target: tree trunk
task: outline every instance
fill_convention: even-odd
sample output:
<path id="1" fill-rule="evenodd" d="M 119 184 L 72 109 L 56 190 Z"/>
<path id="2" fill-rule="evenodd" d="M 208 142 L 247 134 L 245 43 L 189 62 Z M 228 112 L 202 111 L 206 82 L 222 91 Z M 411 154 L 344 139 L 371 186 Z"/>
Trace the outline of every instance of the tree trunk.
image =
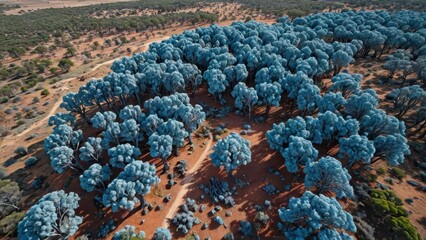
<path id="1" fill-rule="evenodd" d="M 268 103 L 266 106 L 266 110 L 265 113 L 267 119 L 269 116 L 269 114 L 271 107 Z"/>
<path id="2" fill-rule="evenodd" d="M 169 164 L 167 163 L 167 159 L 166 158 L 162 158 L 163 166 L 164 166 L 163 169 L 163 173 L 168 173 L 169 169 Z"/>

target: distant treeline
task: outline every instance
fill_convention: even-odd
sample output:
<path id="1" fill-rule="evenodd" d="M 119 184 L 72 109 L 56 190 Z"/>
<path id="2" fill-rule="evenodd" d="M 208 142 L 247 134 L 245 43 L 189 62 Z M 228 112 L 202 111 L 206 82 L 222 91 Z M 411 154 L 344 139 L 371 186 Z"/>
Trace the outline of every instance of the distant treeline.
<path id="1" fill-rule="evenodd" d="M 424 0 L 329 0 L 329 2 L 339 2 L 348 4 L 351 7 L 369 8 L 376 9 L 399 10 L 412 10 L 420 12 L 426 11 L 426 1 Z"/>
<path id="2" fill-rule="evenodd" d="M 67 32 L 73 35 L 79 35 L 84 32 L 95 31 L 115 30 L 120 31 L 132 30 L 141 31 L 149 29 L 161 27 L 176 22 L 189 22 L 193 23 L 204 22 L 214 22 L 218 20 L 218 16 L 214 14 L 199 11 L 192 13 L 172 13 L 175 11 L 189 6 L 193 7 L 200 1 L 190 0 L 177 1 L 165 0 L 148 0 L 146 1 L 128 2 L 96 5 L 79 7 L 44 9 L 19 15 L 0 15 L 0 53 L 11 52 L 21 52 L 25 51 L 29 48 L 50 40 L 52 36 L 61 36 L 63 32 Z M 93 14 L 103 11 L 125 9 L 147 9 L 156 9 L 160 12 L 167 12 L 167 13 L 148 16 L 127 16 L 103 18 L 94 18 Z"/>

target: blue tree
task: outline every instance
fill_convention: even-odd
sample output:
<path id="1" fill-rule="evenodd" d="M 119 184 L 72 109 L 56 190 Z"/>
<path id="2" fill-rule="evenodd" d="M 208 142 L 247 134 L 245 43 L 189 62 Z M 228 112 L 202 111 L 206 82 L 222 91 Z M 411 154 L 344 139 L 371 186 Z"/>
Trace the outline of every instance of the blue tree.
<path id="1" fill-rule="evenodd" d="M 57 113 L 49 117 L 48 124 L 49 126 L 53 126 L 56 127 L 63 124 L 70 125 L 72 126 L 75 122 L 75 117 L 70 113 Z"/>
<path id="2" fill-rule="evenodd" d="M 365 136 L 353 135 L 347 138 L 339 138 L 339 158 L 347 157 L 347 161 L 346 168 L 350 168 L 357 162 L 361 161 L 367 164 L 369 164 L 375 152 L 374 143 Z"/>
<path id="3" fill-rule="evenodd" d="M 331 59 L 334 67 L 334 71 L 333 75 L 336 76 L 341 71 L 342 67 L 346 67 L 350 65 L 349 64 L 354 62 L 354 60 L 352 56 L 345 51 L 342 50 L 338 50 L 332 54 Z"/>
<path id="4" fill-rule="evenodd" d="M 258 103 L 259 104 L 265 104 L 266 108 L 265 115 L 268 117 L 271 106 L 279 106 L 281 99 L 282 90 L 281 86 L 278 82 L 270 83 L 263 82 L 261 83 L 256 85 L 256 91 L 259 98 Z"/>
<path id="5" fill-rule="evenodd" d="M 92 117 L 91 121 L 93 125 L 92 126 L 97 129 L 106 129 L 108 125 L 112 124 L 116 120 L 117 116 L 114 112 L 108 111 L 106 111 L 102 113 L 100 112 L 96 112 L 96 114 Z"/>
<path id="6" fill-rule="evenodd" d="M 175 150 L 175 155 L 178 156 L 179 151 L 179 147 L 183 147 L 185 139 L 188 135 L 184 128 L 184 124 L 178 121 L 171 119 L 170 119 L 158 127 L 157 131 L 159 135 L 167 135 L 171 137 L 173 141 L 173 146 Z"/>
<path id="7" fill-rule="evenodd" d="M 126 165 L 124 169 L 117 177 L 117 179 L 122 179 L 128 182 L 134 183 L 134 190 L 139 197 L 140 201 L 141 199 L 142 206 L 146 206 L 145 205 L 144 195 L 148 194 L 151 190 L 151 186 L 158 184 L 160 180 L 156 175 L 156 169 L 154 165 L 145 162 L 139 161 L 135 161 Z"/>
<path id="8" fill-rule="evenodd" d="M 78 149 L 78 148 L 83 137 L 83 134 L 81 130 L 74 131 L 73 128 L 65 124 L 63 124 L 54 128 L 53 133 L 48 136 L 44 141 L 44 148 L 47 153 L 49 153 L 53 148 L 61 146 L 65 146 L 69 147 L 74 150 Z"/>
<path id="9" fill-rule="evenodd" d="M 154 234 L 153 239 L 154 240 L 172 240 L 172 238 L 171 234 L 169 230 L 165 228 L 157 228 Z"/>
<path id="10" fill-rule="evenodd" d="M 102 132 L 102 144 L 105 149 L 107 149 L 109 148 L 111 143 L 118 145 L 120 144 L 120 139 L 121 131 L 120 124 L 116 122 L 114 122 L 112 123 L 107 125 L 106 129 Z"/>
<path id="11" fill-rule="evenodd" d="M 80 160 L 88 162 L 93 160 L 98 162 L 101 158 L 102 153 L 103 149 L 101 144 L 102 140 L 101 138 L 89 137 L 87 140 L 79 150 L 80 154 L 79 155 Z"/>
<path id="12" fill-rule="evenodd" d="M 396 117 L 401 118 L 411 109 L 415 107 L 420 105 L 420 103 L 426 99 L 426 91 L 425 91 L 418 85 L 412 85 L 414 86 L 405 87 L 397 89 L 394 89 L 388 96 L 393 99 L 394 107 L 394 111 L 398 112 L 396 116 Z"/>
<path id="13" fill-rule="evenodd" d="M 243 82 L 239 82 L 234 88 L 231 94 L 235 99 L 235 106 L 244 113 L 245 113 L 247 108 L 247 110 L 249 115 L 249 119 L 251 119 L 251 111 L 253 106 L 257 103 L 258 99 L 257 93 L 255 89 L 253 88 L 248 88 Z"/>
<path id="14" fill-rule="evenodd" d="M 78 203 L 80 199 L 78 195 L 72 192 L 67 194 L 62 190 L 46 194 L 34 205 L 30 209 L 18 225 L 18 239 L 43 239 L 53 237 L 59 237 L 63 239 L 67 239 L 73 235 L 78 230 L 78 226 L 82 223 L 83 217 L 77 216 L 75 211 L 79 205 Z"/>
<path id="15" fill-rule="evenodd" d="M 302 115 L 306 115 L 306 113 L 312 113 L 314 110 L 320 98 L 320 90 L 316 85 L 307 83 L 303 84 L 298 93 L 297 98 L 298 109 L 303 111 Z"/>
<path id="16" fill-rule="evenodd" d="M 163 79 L 164 87 L 168 93 L 172 94 L 178 92 L 183 92 L 185 89 L 185 81 L 181 73 L 177 71 L 173 71 L 175 72 L 165 74 Z"/>
<path id="17" fill-rule="evenodd" d="M 74 112 L 78 113 L 90 126 L 92 124 L 90 120 L 87 116 L 86 109 L 86 104 L 89 104 L 84 97 L 79 94 L 78 94 L 71 92 L 64 96 L 63 95 L 62 101 L 63 101 L 60 105 L 60 107 L 70 112 Z"/>
<path id="18" fill-rule="evenodd" d="M 407 139 L 402 135 L 397 133 L 395 134 L 385 136 L 381 135 L 374 139 L 374 146 L 376 150 L 374 155 L 376 159 L 371 162 L 373 163 L 381 159 L 386 160 L 392 165 L 398 165 L 404 162 L 405 156 L 410 154 L 409 147 L 407 143 Z"/>
<path id="19" fill-rule="evenodd" d="M 82 170 L 83 168 L 77 160 L 74 155 L 74 151 L 70 148 L 66 146 L 59 146 L 61 147 L 56 147 L 49 151 L 49 156 L 51 161 L 51 165 L 54 170 L 58 173 L 62 173 L 68 168 L 78 171 Z"/>
<path id="20" fill-rule="evenodd" d="M 223 75 L 224 73 L 226 77 L 226 79 L 232 89 L 240 82 L 244 82 L 248 76 L 248 72 L 245 65 L 243 64 L 239 64 L 235 65 L 234 67 L 234 65 L 226 67 L 223 71 Z"/>
<path id="21" fill-rule="evenodd" d="M 167 162 L 167 158 L 171 155 L 173 147 L 173 139 L 168 135 L 158 135 L 156 132 L 149 137 L 148 144 L 150 147 L 150 153 L 151 157 L 158 157 L 162 160 L 164 167 L 163 171 L 168 173 L 169 167 L 169 166 Z"/>
<path id="22" fill-rule="evenodd" d="M 182 105 L 179 109 L 179 118 L 183 120 L 182 121 L 184 125 L 184 127 L 188 134 L 189 142 L 191 144 L 193 144 L 192 138 L 192 134 L 204 121 L 206 117 L 206 115 L 203 110 L 203 109 L 200 105 L 196 104 L 194 107 L 190 105 Z"/>
<path id="23" fill-rule="evenodd" d="M 305 239 L 316 234 L 316 232 L 325 229 L 336 229 L 340 231 L 345 231 L 355 232 L 356 228 L 352 216 L 341 207 L 338 201 L 334 198 L 330 198 L 323 195 L 316 195 L 309 191 L 307 191 L 299 198 L 292 197 L 289 201 L 288 207 L 279 209 L 278 212 L 280 218 L 282 222 L 278 224 L 279 229 L 282 231 L 286 238 L 291 239 Z"/>
<path id="24" fill-rule="evenodd" d="M 301 137 L 290 136 L 289 140 L 289 144 L 287 148 L 281 153 L 285 160 L 285 165 L 288 171 L 295 174 L 298 170 L 300 165 L 309 166 L 310 163 L 314 162 L 318 155 L 318 151 L 313 147 L 311 142 Z"/>
<path id="25" fill-rule="evenodd" d="M 142 129 L 147 136 L 149 137 L 154 133 L 156 132 L 158 127 L 162 125 L 164 122 L 162 119 L 158 118 L 159 117 L 155 114 L 152 114 L 145 118 L 145 119 L 141 124 Z"/>
<path id="26" fill-rule="evenodd" d="M 146 236 L 145 232 L 141 231 L 138 233 L 135 232 L 135 227 L 130 225 L 126 225 L 125 227 L 114 233 L 113 240 L 130 240 L 145 239 L 146 237 Z"/>
<path id="27" fill-rule="evenodd" d="M 332 80 L 333 83 L 329 90 L 331 92 L 341 92 L 344 97 L 347 98 L 353 93 L 357 93 L 360 89 L 360 83 L 362 79 L 362 75 L 358 74 L 339 73 L 339 74 L 333 77 Z"/>
<path id="28" fill-rule="evenodd" d="M 310 116 L 306 117 L 306 123 L 307 129 L 310 133 L 309 139 L 311 139 L 313 143 L 320 144 L 325 140 L 336 140 L 342 137 L 346 137 L 358 133 L 359 128 L 359 124 L 357 120 L 353 119 L 348 119 L 346 120 L 342 117 L 335 114 L 328 111 L 324 113 L 319 113 L 317 119 Z"/>
<path id="29" fill-rule="evenodd" d="M 359 93 L 351 95 L 347 100 L 346 104 L 345 105 L 345 113 L 355 119 L 359 120 L 370 111 L 374 109 L 375 109 L 378 104 L 378 101 L 376 93 L 373 89 L 369 89 L 369 90 L 360 91 Z"/>
<path id="30" fill-rule="evenodd" d="M 137 120 L 132 119 L 128 119 L 121 123 L 120 126 L 121 131 L 120 132 L 120 136 L 124 141 L 131 142 L 137 147 L 139 146 L 139 142 L 140 142 L 144 139 L 143 134 L 143 133 L 140 128 L 140 124 L 135 121 Z"/>
<path id="31" fill-rule="evenodd" d="M 306 139 L 310 136 L 310 132 L 306 130 L 306 123 L 304 119 L 300 117 L 293 118 L 295 119 L 290 119 L 285 123 L 273 124 L 273 129 L 266 131 L 266 137 L 269 145 L 271 149 L 276 150 L 282 152 L 283 150 L 284 144 L 289 142 L 290 136 L 294 136 L 301 137 Z"/>
<path id="32" fill-rule="evenodd" d="M 203 76 L 205 80 L 206 79 L 208 83 L 208 92 L 214 96 L 216 101 L 218 101 L 222 103 L 224 103 L 224 101 L 222 97 L 222 93 L 225 91 L 229 84 L 226 79 L 226 75 L 222 73 L 222 71 L 218 69 L 210 69 L 206 71 L 205 72 Z"/>
<path id="33" fill-rule="evenodd" d="M 88 169 L 84 171 L 82 175 L 81 174 L 79 178 L 80 180 L 80 187 L 88 192 L 91 192 L 95 190 L 102 192 L 105 188 L 105 182 L 109 180 L 112 174 L 112 173 L 108 165 L 102 166 L 96 163 L 91 165 Z"/>
<path id="34" fill-rule="evenodd" d="M 289 74 L 285 77 L 284 84 L 284 89 L 285 89 L 287 93 L 289 98 L 294 99 L 296 99 L 298 95 L 300 89 L 306 84 L 313 84 L 313 80 L 308 77 L 307 75 L 302 72 L 298 72 L 294 75 Z"/>
<path id="35" fill-rule="evenodd" d="M 317 106 L 320 113 L 324 113 L 327 111 L 333 112 L 333 113 L 337 114 L 339 113 L 339 109 L 345 105 L 346 101 L 345 99 L 340 92 L 335 93 L 333 92 L 329 92 L 320 97 L 317 101 Z"/>
<path id="36" fill-rule="evenodd" d="M 127 144 L 122 144 L 118 145 L 115 147 L 108 149 L 108 154 L 110 158 L 110 163 L 112 167 L 119 168 L 123 168 L 128 164 L 134 161 L 141 154 L 140 149 L 130 144 L 126 143 Z"/>
<path id="37" fill-rule="evenodd" d="M 113 212 L 117 212 L 120 209 L 132 210 L 139 201 L 136 195 L 135 184 L 134 182 L 129 182 L 122 179 L 116 178 L 108 185 L 104 192 L 102 197 L 102 201 L 103 205 L 107 207 L 111 207 Z"/>
<path id="38" fill-rule="evenodd" d="M 145 115 L 142 111 L 139 105 L 128 105 L 124 107 L 124 108 L 120 110 L 119 117 L 122 121 L 124 121 L 132 119 L 140 123 L 145 119 Z M 113 120 L 112 118 L 106 123 L 108 124 L 114 121 L 115 121 L 115 117 Z"/>
<path id="39" fill-rule="evenodd" d="M 226 170 L 230 177 L 232 177 L 234 171 L 238 166 L 245 165 L 251 162 L 251 157 L 250 142 L 242 137 L 236 133 L 232 133 L 223 139 L 219 140 L 213 148 L 213 153 L 209 155 L 213 164 L 217 167 L 224 166 L 225 170 Z"/>
<path id="40" fill-rule="evenodd" d="M 346 169 L 342 167 L 342 165 L 339 161 L 332 157 L 327 156 L 320 159 L 316 162 L 312 163 L 304 169 L 305 174 L 305 187 L 308 189 L 315 188 L 316 193 L 334 192 L 338 198 L 349 197 L 353 197 L 353 189 L 349 182 L 351 177 Z"/>
<path id="41" fill-rule="evenodd" d="M 372 140 L 381 135 L 385 135 L 397 133 L 404 135 L 406 130 L 404 122 L 397 119 L 396 117 L 387 115 L 383 110 L 379 109 L 374 109 L 369 112 L 363 116 L 360 122 L 360 133 L 361 133 L 369 137 L 368 138 Z"/>

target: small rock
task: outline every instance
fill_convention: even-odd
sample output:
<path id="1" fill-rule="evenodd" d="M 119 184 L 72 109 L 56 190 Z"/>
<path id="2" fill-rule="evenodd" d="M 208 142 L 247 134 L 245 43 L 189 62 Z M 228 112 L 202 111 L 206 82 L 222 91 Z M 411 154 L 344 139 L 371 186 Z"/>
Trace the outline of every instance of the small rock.
<path id="1" fill-rule="evenodd" d="M 200 212 L 204 212 L 205 210 L 205 205 L 201 205 L 199 210 Z"/>
<path id="2" fill-rule="evenodd" d="M 381 189 L 383 190 L 387 190 L 389 188 L 387 186 L 379 182 L 377 182 L 377 186 Z"/>
<path id="3" fill-rule="evenodd" d="M 140 223 L 140 225 L 144 224 L 145 223 L 145 219 L 142 219 Z"/>
<path id="4" fill-rule="evenodd" d="M 205 141 L 201 144 L 206 145 L 207 145 L 207 142 Z"/>
<path id="5" fill-rule="evenodd" d="M 148 210 L 145 208 L 144 208 L 141 213 L 143 215 L 144 215 L 148 214 Z"/>
<path id="6" fill-rule="evenodd" d="M 150 211 L 154 208 L 152 204 L 149 204 L 148 207 L 149 212 Z"/>
<path id="7" fill-rule="evenodd" d="M 201 230 L 204 230 L 208 228 L 208 224 L 206 223 L 205 223 L 201 226 Z"/>
<path id="8" fill-rule="evenodd" d="M 240 132 L 240 135 L 247 135 L 247 131 L 245 130 L 244 130 Z"/>
<path id="9" fill-rule="evenodd" d="M 212 217 L 216 212 L 213 208 L 209 213 Z"/>
<path id="10" fill-rule="evenodd" d="M 171 186 L 175 185 L 175 181 L 172 179 L 171 178 L 168 182 L 168 185 Z"/>
<path id="11" fill-rule="evenodd" d="M 232 216 L 232 212 L 230 211 L 226 211 L 225 214 L 226 217 L 228 217 Z"/>
<path id="12" fill-rule="evenodd" d="M 219 206 L 215 206 L 214 210 L 217 212 L 221 211 L 221 207 Z"/>
<path id="13" fill-rule="evenodd" d="M 219 216 L 214 216 L 212 220 L 220 225 L 223 225 L 224 223 L 223 219 Z"/>
<path id="14" fill-rule="evenodd" d="M 421 172 L 420 174 L 421 178 L 425 183 L 426 181 L 426 173 L 425 172 Z"/>
<path id="15" fill-rule="evenodd" d="M 267 208 L 271 207 L 271 202 L 269 200 L 265 200 L 264 204 Z"/>
<path id="16" fill-rule="evenodd" d="M 157 211 L 158 211 L 162 210 L 163 206 L 162 205 L 158 205 L 155 209 Z"/>
<path id="17" fill-rule="evenodd" d="M 194 149 L 195 145 L 193 144 L 191 144 L 189 148 L 189 152 L 190 150 L 192 152 Z"/>
<path id="18" fill-rule="evenodd" d="M 249 130 L 251 129 L 251 126 L 249 124 L 245 124 L 244 127 L 244 129 Z"/>
<path id="19" fill-rule="evenodd" d="M 419 187 L 421 185 L 419 183 L 413 180 L 408 180 L 407 183 L 415 187 Z"/>
<path id="20" fill-rule="evenodd" d="M 170 201 L 171 199 L 171 195 L 170 194 L 166 195 L 166 197 L 164 199 L 164 200 L 166 203 Z"/>
<path id="21" fill-rule="evenodd" d="M 206 197 L 203 195 L 201 195 L 200 198 L 202 200 Z"/>
<path id="22" fill-rule="evenodd" d="M 263 206 L 259 205 L 256 205 L 255 207 L 256 211 L 259 211 L 257 212 L 262 211 L 263 211 Z"/>
<path id="23" fill-rule="evenodd" d="M 204 184 L 200 184 L 199 187 L 200 190 L 202 190 L 206 187 L 205 186 Z"/>

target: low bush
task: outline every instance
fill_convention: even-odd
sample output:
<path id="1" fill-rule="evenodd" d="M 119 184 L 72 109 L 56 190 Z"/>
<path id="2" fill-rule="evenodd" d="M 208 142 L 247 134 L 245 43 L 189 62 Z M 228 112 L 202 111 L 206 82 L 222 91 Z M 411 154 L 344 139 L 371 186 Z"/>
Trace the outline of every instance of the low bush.
<path id="1" fill-rule="evenodd" d="M 45 88 L 45 89 L 42 90 L 41 95 L 44 96 L 48 96 L 50 94 L 49 90 Z"/>
<path id="2" fill-rule="evenodd" d="M 407 217 L 401 216 L 397 217 L 390 217 L 388 221 L 389 226 L 392 231 L 392 235 L 394 236 L 394 239 L 416 240 L 421 240 L 421 237 L 417 231 L 414 227 L 410 222 Z"/>
<path id="3" fill-rule="evenodd" d="M 384 175 L 386 172 L 385 168 L 381 167 L 377 169 L 376 168 L 376 173 L 379 175 Z"/>
<path id="4" fill-rule="evenodd" d="M 392 173 L 397 179 L 402 180 L 404 177 L 405 179 L 406 173 L 404 170 L 397 167 L 392 167 Z"/>
<path id="5" fill-rule="evenodd" d="M 36 164 L 38 160 L 36 157 L 29 157 L 25 162 L 25 167 L 28 168 L 33 166 L 36 165 Z"/>
<path id="6" fill-rule="evenodd" d="M 4 98 L 0 98 L 0 104 L 3 104 L 8 102 L 9 98 L 7 97 L 2 97 Z"/>
<path id="7" fill-rule="evenodd" d="M 24 156 L 28 154 L 28 150 L 27 147 L 26 147 L 20 146 L 22 147 L 18 147 L 15 151 L 14 153 L 20 156 Z"/>
<path id="8" fill-rule="evenodd" d="M 15 212 L 11 214 L 0 220 L 0 234 L 1 236 L 5 236 L 12 237 L 17 235 L 15 235 L 17 228 L 18 224 L 24 217 L 26 213 L 24 212 Z"/>

